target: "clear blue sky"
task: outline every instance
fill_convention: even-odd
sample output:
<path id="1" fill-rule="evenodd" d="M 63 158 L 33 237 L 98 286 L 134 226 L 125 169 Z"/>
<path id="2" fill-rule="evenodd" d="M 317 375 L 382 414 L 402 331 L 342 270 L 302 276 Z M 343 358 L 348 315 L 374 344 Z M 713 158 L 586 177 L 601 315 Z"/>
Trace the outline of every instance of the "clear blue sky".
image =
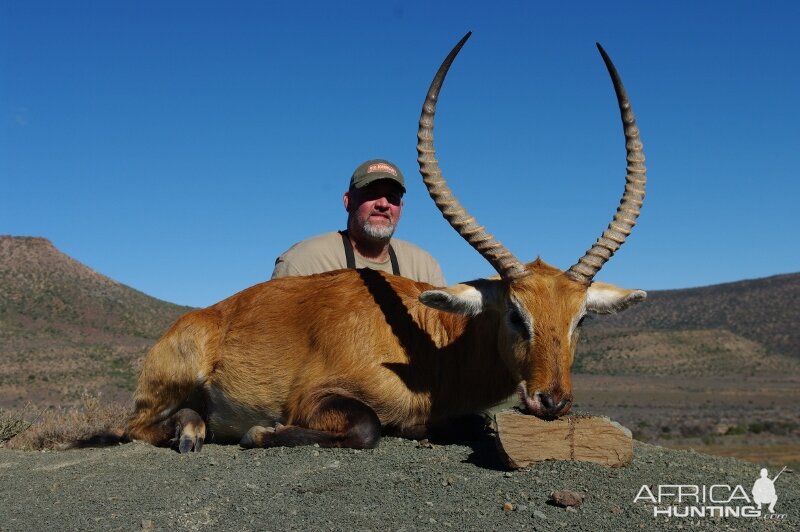
<path id="1" fill-rule="evenodd" d="M 681 288 L 799 271 L 800 119 L 800 2 L 643 2 L 374 2 L 149 2 L 0 0 L 0 234 L 44 236 L 66 253 L 107 276 L 159 298 L 203 307 L 269 277 L 275 257 L 297 240 L 343 226 L 346 216 L 340 201 L 353 168 L 367 158 L 393 159 L 406 174 L 409 191 L 398 237 L 418 243 L 438 257 L 450 283 L 492 274 L 492 268 L 447 225 L 425 192 L 416 165 L 416 128 L 424 93 L 441 60 L 467 29 L 475 32 L 454 65 L 443 91 L 435 126 L 439 159 L 451 187 L 477 218 L 524 262 L 538 257 L 565 269 L 579 258 L 611 220 L 623 187 L 624 147 L 613 91 L 593 43 L 602 42 L 621 72 L 638 118 L 647 157 L 648 194 L 640 221 L 629 240 L 599 274 L 598 279 L 644 289 Z"/>

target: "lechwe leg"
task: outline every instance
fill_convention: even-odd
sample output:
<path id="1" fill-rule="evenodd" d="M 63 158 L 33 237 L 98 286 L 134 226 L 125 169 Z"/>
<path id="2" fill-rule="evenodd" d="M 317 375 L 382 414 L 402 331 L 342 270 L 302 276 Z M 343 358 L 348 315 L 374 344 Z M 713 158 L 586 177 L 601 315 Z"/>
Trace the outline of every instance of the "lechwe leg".
<path id="1" fill-rule="evenodd" d="M 299 408 L 290 417 L 288 426 L 279 425 L 275 428 L 258 426 L 252 427 L 239 443 L 245 448 L 264 447 L 295 446 L 317 444 L 321 447 L 339 447 L 363 449 L 377 446 L 381 432 L 380 421 L 372 408 L 343 389 L 326 389 L 302 399 Z"/>
<path id="2" fill-rule="evenodd" d="M 201 450 L 206 437 L 206 425 L 198 410 L 204 410 L 200 388 L 208 373 L 208 368 L 202 368 L 200 350 L 214 328 L 210 320 L 203 320 L 199 311 L 192 314 L 193 320 L 181 319 L 173 327 L 149 352 L 142 367 L 135 394 L 135 412 L 129 420 L 124 440 L 142 440 L 154 445 L 175 447 L 182 453 Z"/>
<path id="3" fill-rule="evenodd" d="M 186 453 L 190 451 L 199 452 L 203 445 L 206 435 L 205 423 L 197 412 L 189 408 L 183 408 L 163 421 L 149 424 L 133 423 L 129 424 L 124 439 L 145 441 L 155 445 L 175 447 L 181 453 Z"/>

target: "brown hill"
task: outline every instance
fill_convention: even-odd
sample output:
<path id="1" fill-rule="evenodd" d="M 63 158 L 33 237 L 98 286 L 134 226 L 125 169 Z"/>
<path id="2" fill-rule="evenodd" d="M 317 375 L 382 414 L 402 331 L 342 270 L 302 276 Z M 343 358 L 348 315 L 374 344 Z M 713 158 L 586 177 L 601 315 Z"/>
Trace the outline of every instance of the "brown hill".
<path id="1" fill-rule="evenodd" d="M 9 406 L 29 401 L 39 404 L 51 402 L 60 403 L 76 401 L 83 391 L 102 392 L 113 398 L 129 397 L 133 381 L 135 362 L 177 317 L 189 309 L 158 300 L 103 276 L 57 250 L 49 241 L 43 238 L 0 236 L 0 406 Z"/>
<path id="2" fill-rule="evenodd" d="M 588 373 L 673 375 L 748 374 L 759 372 L 797 371 L 800 366 L 800 329 L 795 325 L 800 319 L 800 274 L 796 273 L 698 288 L 649 292 L 646 302 L 621 314 L 599 318 L 587 322 L 576 362 L 577 370 Z"/>

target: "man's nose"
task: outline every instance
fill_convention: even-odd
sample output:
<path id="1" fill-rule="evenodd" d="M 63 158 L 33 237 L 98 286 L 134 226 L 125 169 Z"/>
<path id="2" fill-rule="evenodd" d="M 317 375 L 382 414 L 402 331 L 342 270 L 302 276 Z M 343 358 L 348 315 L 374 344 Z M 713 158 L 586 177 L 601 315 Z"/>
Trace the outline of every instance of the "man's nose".
<path id="1" fill-rule="evenodd" d="M 375 206 L 382 209 L 387 209 L 390 207 L 390 203 L 386 197 L 384 196 L 379 196 L 375 201 Z"/>

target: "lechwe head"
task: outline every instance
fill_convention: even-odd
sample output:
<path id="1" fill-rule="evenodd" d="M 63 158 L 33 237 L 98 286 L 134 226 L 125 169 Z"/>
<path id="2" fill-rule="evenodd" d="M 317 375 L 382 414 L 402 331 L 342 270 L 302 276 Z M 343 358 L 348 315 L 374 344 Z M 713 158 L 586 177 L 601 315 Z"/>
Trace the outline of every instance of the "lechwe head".
<path id="1" fill-rule="evenodd" d="M 622 244 L 634 225 L 643 202 L 646 179 L 643 150 L 633 112 L 617 71 L 602 47 L 598 47 L 612 80 L 621 112 L 627 153 L 626 184 L 619 207 L 610 224 L 593 246 L 565 272 L 537 260 L 526 265 L 516 258 L 462 207 L 444 180 L 436 158 L 433 140 L 433 123 L 439 92 L 450 65 L 470 35 L 469 32 L 452 50 L 439 69 L 427 93 L 418 130 L 418 160 L 426 187 L 437 206 L 453 228 L 495 268 L 500 277 L 425 291 L 419 298 L 425 305 L 451 312 L 469 315 L 491 312 L 503 314 L 499 351 L 519 382 L 519 392 L 528 413 L 545 418 L 555 418 L 568 412 L 572 402 L 571 371 L 580 324 L 587 313 L 607 313 L 619 311 L 643 300 L 646 295 L 645 291 L 624 289 L 608 284 L 593 281 L 594 276 Z"/>

